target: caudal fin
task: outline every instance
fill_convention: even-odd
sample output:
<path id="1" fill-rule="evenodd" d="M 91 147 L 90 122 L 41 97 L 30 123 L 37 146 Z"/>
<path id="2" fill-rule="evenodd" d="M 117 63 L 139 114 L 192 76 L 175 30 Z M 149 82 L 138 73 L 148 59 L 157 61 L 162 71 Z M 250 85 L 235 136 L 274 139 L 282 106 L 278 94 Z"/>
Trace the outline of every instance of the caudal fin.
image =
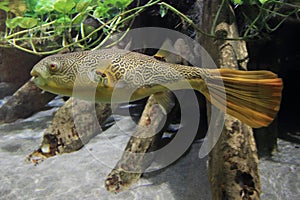
<path id="1" fill-rule="evenodd" d="M 281 93 L 283 87 L 282 80 L 274 73 L 267 71 L 243 71 L 227 69 L 218 69 L 214 74 L 206 79 L 206 83 L 208 90 L 201 91 L 209 100 L 213 104 L 217 107 L 223 110 L 225 107 L 227 113 L 237 118 L 243 122 L 254 128 L 257 128 L 269 125 L 275 117 L 280 107 Z M 224 93 L 224 87 L 225 88 L 226 96 Z"/>

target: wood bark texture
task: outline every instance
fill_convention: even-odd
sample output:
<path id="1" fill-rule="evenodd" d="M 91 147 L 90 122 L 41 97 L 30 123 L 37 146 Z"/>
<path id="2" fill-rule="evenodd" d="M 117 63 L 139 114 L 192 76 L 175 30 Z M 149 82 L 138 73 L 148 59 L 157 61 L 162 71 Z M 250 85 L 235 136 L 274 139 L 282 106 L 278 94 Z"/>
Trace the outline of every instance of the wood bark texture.
<path id="1" fill-rule="evenodd" d="M 91 139 L 97 134 L 101 133 L 101 129 L 100 125 L 111 115 L 111 108 L 109 104 L 97 103 L 93 103 L 78 99 L 70 98 L 56 113 L 51 123 L 45 131 L 43 135 L 42 141 L 40 147 L 27 157 L 27 161 L 37 164 L 43 161 L 44 159 L 60 154 L 73 152 L 78 150 Z"/>
<path id="2" fill-rule="evenodd" d="M 0 124 L 3 123 L 7 123 L 12 122 L 18 119 L 28 117 L 34 113 L 40 111 L 47 103 L 53 99 L 56 95 L 47 92 L 43 93 L 42 90 L 37 87 L 33 82 L 29 81 L 25 84 L 12 95 L 7 101 L 7 102 L 0 107 Z"/>
<path id="3" fill-rule="evenodd" d="M 159 97 L 168 99 L 170 103 L 165 105 L 166 107 L 162 109 L 154 95 L 150 96 L 145 107 L 142 115 L 137 127 L 130 138 L 125 149 L 123 154 L 121 158 L 114 168 L 108 176 L 105 182 L 106 189 L 113 193 L 117 193 L 130 187 L 139 180 L 142 174 L 145 170 L 151 163 L 152 157 L 150 156 L 145 159 L 145 155 L 150 151 L 155 149 L 161 139 L 164 130 L 160 128 L 167 125 L 162 124 L 167 116 L 164 110 L 172 110 L 173 106 L 173 98 L 171 92 L 165 92 Z M 143 129 L 144 126 L 147 129 Z"/>
<path id="4" fill-rule="evenodd" d="M 225 114 L 225 123 L 222 132 L 218 141 L 209 155 L 209 176 L 211 184 L 212 194 L 214 200 L 236 200 L 247 199 L 256 200 L 260 199 L 260 195 L 261 191 L 258 166 L 258 159 L 256 147 L 252 129 L 247 125 L 242 123 L 234 117 Z M 214 32 L 220 39 L 207 38 L 199 33 L 199 41 L 210 54 L 220 67 L 236 69 L 242 68 L 246 69 L 248 57 L 245 41 L 230 41 L 222 40 L 222 37 L 237 37 L 238 33 L 232 8 L 225 2 L 220 11 Z M 219 0 L 217 1 L 199 1 L 203 14 L 199 27 L 209 33 L 218 11 L 224 1 Z"/>

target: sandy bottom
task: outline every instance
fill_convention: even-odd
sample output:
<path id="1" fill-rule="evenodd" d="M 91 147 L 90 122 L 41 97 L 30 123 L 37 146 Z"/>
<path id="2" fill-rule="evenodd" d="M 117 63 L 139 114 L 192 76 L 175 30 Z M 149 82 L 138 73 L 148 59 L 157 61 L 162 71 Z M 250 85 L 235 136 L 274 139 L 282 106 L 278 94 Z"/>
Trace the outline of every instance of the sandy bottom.
<path id="1" fill-rule="evenodd" d="M 201 142 L 193 144 L 191 150 L 179 160 L 166 168 L 146 174 L 129 190 L 115 195 L 106 191 L 104 187 L 104 180 L 121 155 L 129 136 L 125 134 L 120 134 L 119 127 L 113 126 L 102 134 L 95 137 L 83 148 L 76 152 L 47 159 L 42 164 L 35 166 L 24 162 L 26 156 L 39 146 L 43 132 L 55 112 L 55 108 L 48 111 L 41 112 L 25 120 L 20 120 L 15 123 L 0 125 L 0 199 L 47 199 L 51 200 L 58 199 L 73 200 L 77 199 L 126 200 L 165 200 L 191 200 L 206 200 L 211 199 L 209 183 L 206 171 L 207 158 L 199 159 L 198 154 Z M 262 199 L 300 199 L 300 182 L 299 178 L 300 170 L 300 151 L 295 144 L 279 141 L 279 151 L 270 160 L 263 159 L 260 163 L 262 187 L 263 191 Z M 127 117 L 120 121 L 126 127 Z"/>

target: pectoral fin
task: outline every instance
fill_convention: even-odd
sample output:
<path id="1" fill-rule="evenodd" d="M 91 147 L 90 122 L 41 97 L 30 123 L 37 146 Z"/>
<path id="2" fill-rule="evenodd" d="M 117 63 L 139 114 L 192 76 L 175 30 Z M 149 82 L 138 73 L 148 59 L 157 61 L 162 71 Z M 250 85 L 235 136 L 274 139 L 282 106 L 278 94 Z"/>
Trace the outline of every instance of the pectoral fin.
<path id="1" fill-rule="evenodd" d="M 114 79 L 112 74 L 110 70 L 111 64 L 111 60 L 101 60 L 101 63 L 97 66 L 96 67 L 94 73 L 95 80 L 98 81 L 99 85 L 99 86 L 110 87 L 114 87 L 115 80 Z"/>
<path id="2" fill-rule="evenodd" d="M 96 66 L 95 73 L 100 76 L 101 76 L 106 73 L 105 72 L 106 70 L 107 72 L 112 64 L 111 60 L 102 59 L 100 63 Z"/>
<path id="3" fill-rule="evenodd" d="M 159 93 L 155 93 L 154 96 L 156 100 L 161 107 L 165 115 L 166 115 L 172 110 L 175 105 L 174 97 L 172 93 L 170 92 L 157 92 Z"/>

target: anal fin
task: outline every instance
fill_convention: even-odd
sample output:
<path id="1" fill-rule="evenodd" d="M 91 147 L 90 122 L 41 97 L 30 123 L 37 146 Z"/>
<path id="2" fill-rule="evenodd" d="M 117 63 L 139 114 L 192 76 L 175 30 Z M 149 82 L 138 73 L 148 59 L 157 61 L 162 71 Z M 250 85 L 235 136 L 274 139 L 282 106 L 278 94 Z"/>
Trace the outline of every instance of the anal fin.
<path id="1" fill-rule="evenodd" d="M 175 105 L 174 97 L 172 93 L 170 92 L 157 92 L 159 93 L 155 93 L 154 96 L 156 100 L 161 107 L 165 115 L 166 115 L 172 110 Z"/>

